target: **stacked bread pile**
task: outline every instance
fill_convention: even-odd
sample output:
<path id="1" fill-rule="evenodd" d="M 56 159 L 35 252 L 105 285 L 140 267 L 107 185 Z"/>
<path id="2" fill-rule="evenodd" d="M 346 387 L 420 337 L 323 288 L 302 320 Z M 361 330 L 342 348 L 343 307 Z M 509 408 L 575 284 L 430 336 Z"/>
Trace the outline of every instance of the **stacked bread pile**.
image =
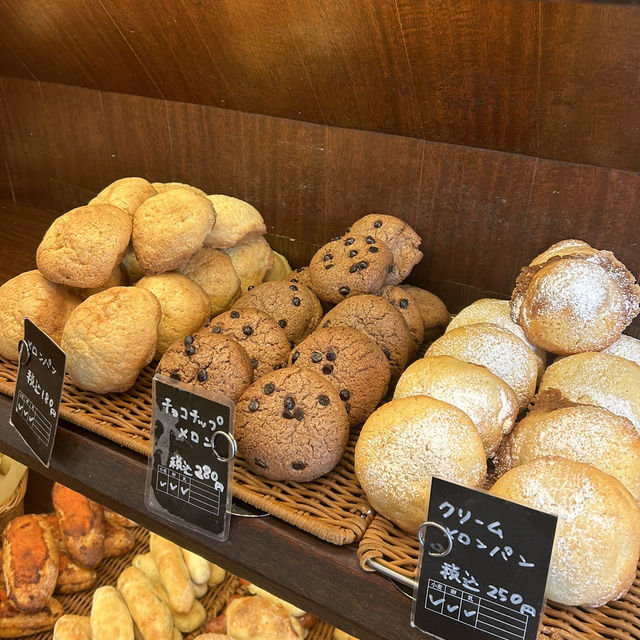
<path id="1" fill-rule="evenodd" d="M 212 315 L 227 309 L 243 291 L 265 279 L 281 277 L 290 270 L 285 259 L 272 251 L 264 237 L 266 230 L 262 216 L 249 203 L 224 195 L 206 196 L 200 189 L 179 183 L 151 183 L 141 178 L 125 178 L 112 183 L 85 206 L 74 209 L 54 220 L 37 250 L 37 270 L 21 274 L 0 287 L 0 355 L 17 362 L 17 344 L 22 335 L 23 317 L 28 317 L 60 344 L 67 355 L 67 371 L 78 388 L 100 393 L 124 391 L 133 385 L 141 369 L 155 357 L 160 358 L 172 342 L 196 330 Z"/>
<path id="2" fill-rule="evenodd" d="M 92 589 L 96 580 L 96 568 L 103 558 L 117 557 L 131 551 L 135 540 L 128 528 L 134 523 L 57 483 L 53 489 L 52 495 L 55 513 L 51 514 L 21 516 L 9 522 L 2 536 L 2 587 L 0 591 L 0 638 L 22 637 L 50 630 L 63 614 L 63 607 L 53 594 L 71 594 Z"/>
<path id="3" fill-rule="evenodd" d="M 117 586 L 102 586 L 94 592 L 90 616 L 67 615 L 59 619 L 54 629 L 54 640 L 157 640 L 180 640 L 183 632 L 189 634 L 203 625 L 206 619 L 206 611 L 199 599 L 205 595 L 210 587 L 215 587 L 224 580 L 225 572 L 219 567 L 163 538 L 151 533 L 149 553 L 136 555 L 133 564 L 125 569 L 118 578 Z"/>
<path id="4" fill-rule="evenodd" d="M 235 435 L 241 456 L 255 473 L 276 481 L 310 482 L 333 469 L 343 456 L 351 427 L 362 423 L 374 410 L 423 343 L 425 331 L 433 333 L 450 320 L 444 304 L 426 290 L 399 286 L 422 256 L 419 236 L 405 222 L 388 215 L 368 215 L 355 222 L 347 233 L 320 248 L 307 267 L 292 272 L 286 281 L 262 283 L 251 288 L 226 312 L 213 317 L 202 330 L 174 344 L 161 360 L 157 371 L 174 379 L 219 391 L 236 401 Z M 233 364 L 223 371 L 220 361 Z M 323 306 L 331 308 L 323 317 Z"/>
<path id="5" fill-rule="evenodd" d="M 640 342 L 622 333 L 640 309 L 640 289 L 627 269 L 609 252 L 594 249 L 582 241 L 570 240 L 555 244 L 524 268 L 517 280 L 511 301 L 481 300 L 462 310 L 447 328 L 446 333 L 429 347 L 424 358 L 410 366 L 399 379 L 393 400 L 376 411 L 365 423 L 356 448 L 355 471 L 373 507 L 412 535 L 424 519 L 433 474 L 474 487 L 484 486 L 487 474 L 486 458 L 491 458 L 500 477 L 491 490 L 495 494 L 560 516 L 547 592 L 549 598 L 562 604 L 599 606 L 625 594 L 633 582 L 640 553 L 640 364 Z M 545 370 L 547 352 L 559 357 Z M 513 429 L 517 416 L 529 406 L 530 410 Z"/>

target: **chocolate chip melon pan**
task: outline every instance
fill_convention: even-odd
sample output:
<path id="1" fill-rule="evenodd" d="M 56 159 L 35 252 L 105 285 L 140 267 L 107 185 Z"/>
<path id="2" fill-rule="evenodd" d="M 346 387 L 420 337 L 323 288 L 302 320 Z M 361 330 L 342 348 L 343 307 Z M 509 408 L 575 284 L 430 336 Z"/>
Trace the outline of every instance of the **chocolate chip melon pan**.
<path id="1" fill-rule="evenodd" d="M 269 481 L 254 474 L 241 459 L 236 459 L 233 490 L 238 498 L 321 539 L 337 545 L 349 544 L 359 541 L 373 518 L 372 511 L 356 478 L 353 465 L 353 455 L 358 433 L 353 431 L 340 463 L 329 473 L 313 482 L 303 483 Z M 80 390 L 65 379 L 59 415 L 64 419 L 130 449 L 147 456 L 150 450 L 151 396 L 151 383 L 155 368 L 146 366 L 131 389 L 123 393 L 97 394 Z M 12 397 L 17 375 L 17 365 L 0 357 L 0 392 Z"/>
<path id="2" fill-rule="evenodd" d="M 90 615 L 94 590 L 102 586 L 115 586 L 120 575 L 131 563 L 136 554 L 149 552 L 149 535 L 147 530 L 142 527 L 131 528 L 135 538 L 135 544 L 132 550 L 128 553 L 119 557 L 103 559 L 96 569 L 97 575 L 95 585 L 86 591 L 68 595 L 53 594 L 55 598 L 60 602 L 66 614 L 82 615 L 86 616 Z M 223 582 L 219 585 L 210 589 L 201 601 L 207 612 L 207 620 L 216 616 L 223 610 L 228 598 L 240 590 L 240 580 L 231 574 L 227 574 Z M 30 640 L 53 640 L 53 631 L 27 636 Z"/>
<path id="3" fill-rule="evenodd" d="M 539 634 L 539 640 L 580 640 L 595 639 L 618 640 L 640 640 L 640 564 L 636 571 L 636 578 L 631 588 L 624 598 L 597 609 L 586 607 L 572 607 L 550 603 L 546 605 Z M 418 539 L 410 536 L 381 515 L 377 514 L 359 544 L 358 557 L 362 568 L 367 571 L 390 571 L 404 579 L 415 580 L 419 551 Z"/>

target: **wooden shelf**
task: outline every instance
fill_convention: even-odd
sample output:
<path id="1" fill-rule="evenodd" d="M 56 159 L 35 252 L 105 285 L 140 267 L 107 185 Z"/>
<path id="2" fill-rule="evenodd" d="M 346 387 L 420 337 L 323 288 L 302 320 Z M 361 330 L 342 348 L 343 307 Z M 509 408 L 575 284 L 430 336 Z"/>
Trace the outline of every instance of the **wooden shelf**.
<path id="1" fill-rule="evenodd" d="M 139 455 L 63 421 L 59 427 L 50 466 L 46 468 L 33 456 L 19 434 L 9 423 L 11 399 L 0 396 L 0 451 L 22 462 L 39 473 L 64 484 L 118 511 L 154 531 L 208 558 L 232 572 L 257 584 L 363 640 L 388 640 L 424 638 L 423 634 L 409 627 L 410 600 L 383 576 L 364 572 L 358 565 L 355 547 L 337 547 L 323 542 L 272 517 L 258 518 L 233 517 L 228 542 L 214 542 L 194 532 L 183 536 L 144 507 L 146 460 Z"/>

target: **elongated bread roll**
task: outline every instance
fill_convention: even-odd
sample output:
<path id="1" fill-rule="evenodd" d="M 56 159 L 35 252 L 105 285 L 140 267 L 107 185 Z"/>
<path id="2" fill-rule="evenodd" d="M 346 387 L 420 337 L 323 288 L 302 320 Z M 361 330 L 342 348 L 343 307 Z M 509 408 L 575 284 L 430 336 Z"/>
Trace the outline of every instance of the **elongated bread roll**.
<path id="1" fill-rule="evenodd" d="M 124 570 L 118 579 L 118 587 L 140 632 L 145 640 L 172 640 L 173 626 L 173 619 L 169 609 L 145 574 L 141 570 L 131 566 Z"/>
<path id="2" fill-rule="evenodd" d="M 7 526 L 2 534 L 3 548 L 3 570 L 9 599 L 20 611 L 35 612 L 41 610 L 50 599 L 55 588 L 58 574 L 58 552 L 49 527 L 43 519 L 36 515 L 26 515 L 14 519 Z"/>
<path id="3" fill-rule="evenodd" d="M 209 563 L 211 572 L 210 577 L 207 582 L 208 586 L 212 587 L 218 585 L 222 583 L 226 576 L 226 571 L 221 567 L 213 563 Z"/>
<path id="4" fill-rule="evenodd" d="M 104 553 L 105 526 L 102 506 L 90 500 L 84 496 L 56 482 L 53 487 L 52 494 L 53 505 L 60 524 L 62 535 L 69 554 L 72 559 L 86 567 L 95 568 L 103 557 Z"/>
<path id="5" fill-rule="evenodd" d="M 55 598 L 50 598 L 41 610 L 34 613 L 25 612 L 17 609 L 9 599 L 5 588 L 0 586 L 0 638 L 22 638 L 26 636 L 51 630 L 56 622 L 64 613 L 62 606 Z"/>
<path id="6" fill-rule="evenodd" d="M 134 640 L 133 624 L 132 619 L 126 604 L 116 589 L 110 586 L 105 586 L 97 589 L 94 594 L 90 618 L 91 634 L 92 640 Z"/>
<path id="7" fill-rule="evenodd" d="M 134 557 L 132 562 L 133 566 L 139 569 L 148 576 L 151 582 L 160 583 L 161 581 L 160 575 L 155 561 L 153 556 L 150 552 L 143 554 L 138 554 Z"/>
<path id="8" fill-rule="evenodd" d="M 177 545 L 151 532 L 150 539 L 150 549 L 156 563 L 161 580 L 168 593 L 172 610 L 187 614 L 193 605 L 195 597 L 190 575 L 184 560 L 181 548 Z"/>
<path id="9" fill-rule="evenodd" d="M 185 549 L 182 549 L 184 560 L 193 581 L 200 584 L 205 583 L 209 580 L 211 573 L 210 563 L 199 555 Z"/>
<path id="10" fill-rule="evenodd" d="M 186 633 L 191 633 L 203 625 L 206 620 L 206 611 L 203 605 L 196 598 L 191 609 L 188 613 L 172 612 L 173 620 L 175 627 L 180 631 Z"/>

